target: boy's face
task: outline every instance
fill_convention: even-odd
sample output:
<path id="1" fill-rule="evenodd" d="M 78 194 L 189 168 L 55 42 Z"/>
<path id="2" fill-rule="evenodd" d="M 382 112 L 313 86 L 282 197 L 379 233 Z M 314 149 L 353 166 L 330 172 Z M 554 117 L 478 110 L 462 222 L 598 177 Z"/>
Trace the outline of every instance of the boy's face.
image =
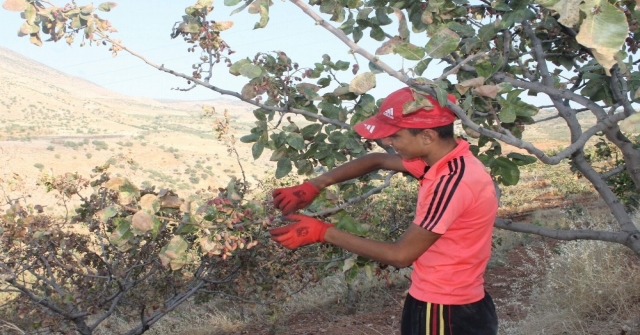
<path id="1" fill-rule="evenodd" d="M 402 129 L 391 136 L 380 139 L 384 145 L 388 145 L 394 148 L 394 149 L 403 159 L 408 160 L 425 156 L 425 147 L 423 141 L 423 133 L 421 133 L 414 135 L 406 129 Z"/>

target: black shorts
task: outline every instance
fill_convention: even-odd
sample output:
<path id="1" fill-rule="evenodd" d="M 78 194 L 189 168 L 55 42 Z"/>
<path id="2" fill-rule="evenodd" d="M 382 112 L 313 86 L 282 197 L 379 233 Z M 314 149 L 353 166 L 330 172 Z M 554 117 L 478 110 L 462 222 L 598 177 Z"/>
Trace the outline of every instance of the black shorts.
<path id="1" fill-rule="evenodd" d="M 498 328 L 498 321 L 494 304 L 489 294 L 485 290 L 485 297 L 481 300 L 474 303 L 463 305 L 446 305 L 423 302 L 416 299 L 408 294 L 405 302 L 402 316 L 401 335 L 496 335 Z"/>

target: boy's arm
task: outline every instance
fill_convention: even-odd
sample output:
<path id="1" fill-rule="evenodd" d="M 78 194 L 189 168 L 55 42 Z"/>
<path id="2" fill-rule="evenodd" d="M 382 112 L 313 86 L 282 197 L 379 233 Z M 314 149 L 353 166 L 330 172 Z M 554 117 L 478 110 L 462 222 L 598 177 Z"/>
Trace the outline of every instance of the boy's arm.
<path id="1" fill-rule="evenodd" d="M 309 180 L 319 191 L 331 185 L 359 177 L 368 173 L 381 169 L 403 172 L 408 172 L 403 164 L 400 156 L 396 154 L 378 153 L 371 153 L 339 166 L 319 176 Z"/>

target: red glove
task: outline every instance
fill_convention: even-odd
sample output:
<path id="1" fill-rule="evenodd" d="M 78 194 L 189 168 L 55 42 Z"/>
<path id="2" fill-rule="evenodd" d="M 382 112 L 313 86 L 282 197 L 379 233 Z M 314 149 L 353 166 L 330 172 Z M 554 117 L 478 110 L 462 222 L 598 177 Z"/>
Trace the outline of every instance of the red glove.
<path id="1" fill-rule="evenodd" d="M 325 243 L 324 237 L 327 229 L 335 225 L 330 224 L 305 215 L 291 215 L 284 218 L 287 220 L 297 222 L 281 227 L 272 229 L 268 232 L 272 235 L 272 239 L 283 246 L 290 249 L 295 249 L 302 246 L 319 242 Z"/>
<path id="2" fill-rule="evenodd" d="M 303 208 L 312 203 L 315 198 L 319 193 L 319 191 L 314 185 L 307 181 L 302 184 L 296 186 L 284 188 L 275 189 L 272 194 L 273 196 L 273 203 L 278 209 L 282 210 L 283 215 L 287 215 L 292 213 L 299 209 Z"/>

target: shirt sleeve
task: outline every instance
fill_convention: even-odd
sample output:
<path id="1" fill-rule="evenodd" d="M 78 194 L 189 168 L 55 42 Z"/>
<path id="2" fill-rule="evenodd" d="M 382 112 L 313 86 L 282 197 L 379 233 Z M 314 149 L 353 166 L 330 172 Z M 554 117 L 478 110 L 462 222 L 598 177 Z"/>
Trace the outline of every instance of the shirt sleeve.
<path id="1" fill-rule="evenodd" d="M 464 184 L 456 181 L 455 174 L 442 176 L 432 182 L 424 184 L 420 189 L 418 199 L 414 224 L 418 225 L 434 233 L 440 234 L 444 234 L 451 225 L 470 205 L 473 201 L 473 195 L 470 189 Z"/>
<path id="2" fill-rule="evenodd" d="M 417 159 L 407 160 L 402 159 L 402 162 L 404 166 L 411 175 L 418 179 L 419 179 L 424 175 L 425 169 L 427 165 L 422 159 L 418 158 Z"/>

